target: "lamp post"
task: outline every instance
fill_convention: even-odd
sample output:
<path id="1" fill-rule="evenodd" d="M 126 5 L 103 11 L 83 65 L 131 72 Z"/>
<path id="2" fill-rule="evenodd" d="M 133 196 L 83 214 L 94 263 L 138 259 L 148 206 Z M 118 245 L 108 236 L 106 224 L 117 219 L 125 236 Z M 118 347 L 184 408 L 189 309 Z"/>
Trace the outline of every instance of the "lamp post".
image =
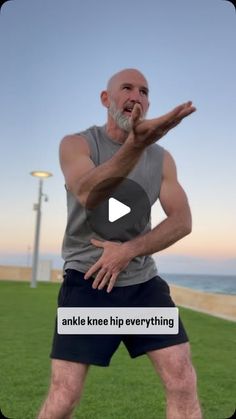
<path id="1" fill-rule="evenodd" d="M 32 288 L 36 288 L 37 282 L 38 260 L 39 252 L 39 240 L 40 234 L 41 212 L 41 206 L 42 198 L 44 195 L 46 199 L 47 198 L 45 194 L 43 194 L 43 180 L 53 175 L 52 174 L 52 173 L 44 171 L 34 171 L 30 172 L 30 174 L 35 177 L 39 178 L 38 200 L 38 201 L 34 206 L 33 208 L 36 212 L 36 223 L 35 234 L 34 247 L 33 254 L 32 269 L 31 286 Z"/>

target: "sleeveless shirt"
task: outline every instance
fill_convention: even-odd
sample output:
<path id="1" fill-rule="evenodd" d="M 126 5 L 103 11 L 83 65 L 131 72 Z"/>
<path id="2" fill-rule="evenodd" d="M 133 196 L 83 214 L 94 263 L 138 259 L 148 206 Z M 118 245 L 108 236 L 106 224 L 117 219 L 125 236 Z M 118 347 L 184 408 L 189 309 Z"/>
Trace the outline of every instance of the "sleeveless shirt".
<path id="1" fill-rule="evenodd" d="M 67 196 L 67 223 L 62 246 L 62 256 L 65 262 L 63 270 L 70 269 L 74 269 L 85 273 L 100 257 L 104 249 L 93 246 L 90 241 L 93 237 L 101 240 L 105 240 L 92 230 L 86 218 L 86 210 L 69 190 L 66 190 Z M 127 177 L 136 182 L 143 188 L 148 196 L 151 206 L 155 203 L 159 196 L 161 184 L 164 149 L 157 144 L 152 144 L 146 148 L 138 161 Z M 105 126 L 100 127 L 94 126 L 78 134 L 85 138 L 88 144 L 90 151 L 90 157 L 95 166 L 99 166 L 112 157 L 119 149 L 123 145 L 108 137 Z M 115 286 L 127 286 L 145 282 L 157 275 L 157 268 L 154 259 L 149 256 L 138 256 L 131 260 L 129 264 L 118 276 L 116 280 Z M 143 234 L 151 230 L 151 216 L 149 221 L 142 233 Z"/>

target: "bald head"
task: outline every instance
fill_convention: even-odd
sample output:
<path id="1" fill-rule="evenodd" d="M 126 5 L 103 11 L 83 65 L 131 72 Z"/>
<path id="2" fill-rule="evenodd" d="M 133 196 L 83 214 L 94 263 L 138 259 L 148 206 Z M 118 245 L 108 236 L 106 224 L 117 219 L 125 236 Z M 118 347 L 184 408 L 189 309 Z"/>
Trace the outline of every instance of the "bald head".
<path id="1" fill-rule="evenodd" d="M 147 81 L 141 72 L 132 68 L 122 70 L 113 75 L 108 82 L 107 89 L 101 92 L 101 99 L 102 103 L 108 110 L 108 122 L 110 125 L 115 124 L 120 129 L 124 131 L 129 132 L 131 128 L 131 114 L 135 104 L 138 103 L 140 108 L 140 119 L 144 118 L 149 107 L 148 94 L 148 85 Z"/>
<path id="2" fill-rule="evenodd" d="M 127 81 L 128 79 L 132 79 L 132 80 L 137 78 L 140 80 L 142 80 L 144 85 L 148 88 L 148 84 L 146 79 L 142 73 L 138 70 L 137 69 L 127 68 L 129 69 L 124 69 L 114 74 L 109 80 L 107 86 L 107 91 L 110 93 L 117 85 L 118 84 L 122 83 L 122 81 Z"/>

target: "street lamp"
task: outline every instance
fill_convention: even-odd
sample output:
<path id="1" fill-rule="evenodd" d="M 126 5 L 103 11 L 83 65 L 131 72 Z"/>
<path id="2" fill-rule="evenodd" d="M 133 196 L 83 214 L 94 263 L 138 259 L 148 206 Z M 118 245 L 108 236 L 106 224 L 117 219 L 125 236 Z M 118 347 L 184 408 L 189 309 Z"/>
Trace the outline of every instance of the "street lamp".
<path id="1" fill-rule="evenodd" d="M 35 177 L 39 178 L 39 184 L 38 201 L 34 206 L 33 208 L 36 212 L 36 224 L 35 233 L 34 248 L 33 255 L 32 268 L 31 287 L 36 289 L 37 281 L 38 262 L 39 248 L 40 226 L 41 218 L 41 207 L 42 197 L 44 196 L 46 201 L 47 200 L 47 196 L 43 193 L 43 180 L 47 178 L 52 176 L 52 173 L 44 171 L 33 171 L 29 174 Z"/>

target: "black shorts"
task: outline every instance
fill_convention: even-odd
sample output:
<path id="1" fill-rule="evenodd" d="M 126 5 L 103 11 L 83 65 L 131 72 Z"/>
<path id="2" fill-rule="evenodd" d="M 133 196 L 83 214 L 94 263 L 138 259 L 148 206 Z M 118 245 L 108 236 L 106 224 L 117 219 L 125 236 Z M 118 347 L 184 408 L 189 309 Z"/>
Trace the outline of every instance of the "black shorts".
<path id="1" fill-rule="evenodd" d="M 58 307 L 176 307 L 170 296 L 170 290 L 168 284 L 161 278 L 157 276 L 145 282 L 140 284 L 122 287 L 114 287 L 109 294 L 105 288 L 101 290 L 93 289 L 91 285 L 91 280 L 84 280 L 84 274 L 75 270 L 68 269 L 65 276 L 58 295 Z M 59 335 L 57 332 L 57 322 L 56 320 L 55 330 L 51 354 L 51 358 L 104 366 L 108 366 L 112 357 L 122 340 L 132 358 L 142 355 L 149 351 L 187 342 L 188 338 L 182 323 L 179 318 L 179 333 L 175 335 L 67 335 Z"/>

